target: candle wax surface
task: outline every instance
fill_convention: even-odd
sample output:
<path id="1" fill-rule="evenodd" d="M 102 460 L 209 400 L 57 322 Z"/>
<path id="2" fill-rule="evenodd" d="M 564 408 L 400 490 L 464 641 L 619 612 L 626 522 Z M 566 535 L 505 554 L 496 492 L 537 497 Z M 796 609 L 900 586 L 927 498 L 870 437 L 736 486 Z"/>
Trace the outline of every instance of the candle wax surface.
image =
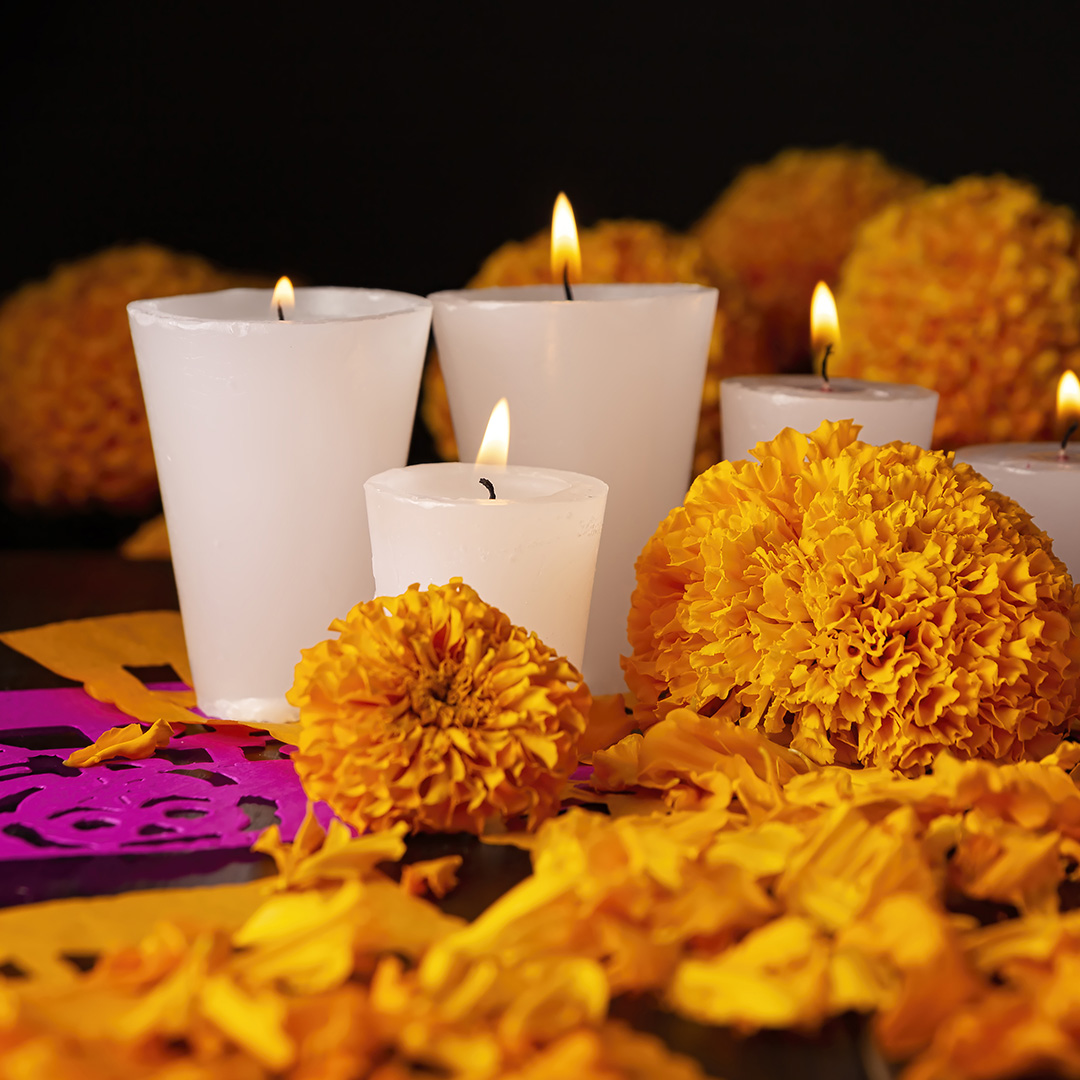
<path id="1" fill-rule="evenodd" d="M 560 474 L 554 470 L 544 470 L 509 468 L 503 465 L 486 465 L 459 463 L 433 463 L 433 466 L 412 466 L 404 475 L 397 471 L 378 482 L 414 500 L 419 504 L 441 505 L 460 502 L 496 503 L 549 501 L 554 502 L 570 497 L 575 489 L 574 481 L 565 477 L 575 474 Z M 494 499 L 480 482 L 481 478 L 491 481 L 496 495 Z M 443 464 L 452 464 L 454 469 L 442 469 Z"/>
<path id="2" fill-rule="evenodd" d="M 319 324 L 377 320 L 407 311 L 412 300 L 421 298 L 391 291 L 335 287 L 301 288 L 295 290 L 295 307 L 283 306 L 284 320 L 279 318 L 276 305 L 271 302 L 272 290 L 243 288 L 223 290 L 216 293 L 184 295 L 157 300 L 136 302 L 135 314 L 141 319 L 152 316 L 184 329 L 204 329 L 215 332 L 228 331 L 242 335 L 249 333 L 282 332 L 288 324 Z"/>
<path id="3" fill-rule="evenodd" d="M 877 445 L 898 440 L 930 448 L 938 399 L 937 392 L 916 385 L 865 381 L 841 377 L 832 378 L 827 391 L 819 375 L 737 376 L 721 381 L 722 438 L 724 457 L 729 460 L 748 459 L 757 443 L 771 440 L 787 427 L 809 434 L 824 421 L 853 420 L 861 426 L 860 440 Z"/>

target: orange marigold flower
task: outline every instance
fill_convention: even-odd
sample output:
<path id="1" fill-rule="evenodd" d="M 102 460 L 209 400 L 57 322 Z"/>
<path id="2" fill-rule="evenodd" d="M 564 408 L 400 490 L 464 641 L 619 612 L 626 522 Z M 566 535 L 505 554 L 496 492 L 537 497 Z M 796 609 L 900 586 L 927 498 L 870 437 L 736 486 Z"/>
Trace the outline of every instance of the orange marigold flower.
<path id="1" fill-rule="evenodd" d="M 904 1075 L 905 1080 L 936 1080 L 945 1076 L 957 1080 L 991 1080 L 1028 1075 L 1080 1075 L 1080 1032 L 1075 1021 L 1080 1009 L 1080 913 L 1075 911 L 1060 917 L 1011 920 L 971 932 L 966 944 L 983 974 L 995 981 L 976 1002 L 943 1018 L 927 1050 L 913 1061 Z"/>
<path id="2" fill-rule="evenodd" d="M 0 305 L 0 468 L 8 472 L 6 496 L 15 503 L 78 507 L 96 503 L 122 508 L 139 508 L 154 499 L 157 483 L 149 432 L 125 307 L 134 299 L 210 291 L 247 283 L 246 279 L 220 271 L 196 256 L 177 254 L 150 244 L 114 248 L 60 267 L 47 280 L 26 285 Z"/>
<path id="3" fill-rule="evenodd" d="M 972 443 L 1035 439 L 1052 436 L 1056 382 L 1063 369 L 1080 367 L 1080 237 L 1071 211 L 1042 202 L 1033 186 L 1003 177 L 969 177 L 888 208 L 864 226 L 843 269 L 838 301 L 844 345 L 843 372 L 868 378 L 921 383 L 940 392 L 934 444 L 949 449 Z"/>
<path id="4" fill-rule="evenodd" d="M 770 162 L 745 169 L 695 227 L 714 272 L 735 275 L 755 305 L 765 313 L 774 339 L 775 360 L 785 369 L 801 367 L 808 361 L 809 311 L 812 290 L 819 279 L 834 284 L 860 224 L 888 204 L 922 189 L 922 181 L 889 165 L 875 151 L 793 149 L 783 152 Z"/>
<path id="5" fill-rule="evenodd" d="M 421 590 L 415 585 L 401 596 L 364 602 L 330 626 L 340 635 L 303 652 L 288 699 L 301 709 L 299 747 L 293 758 L 300 778 L 311 799 L 324 800 L 350 825 L 378 830 L 406 821 L 413 830 L 482 832 L 487 824 L 526 814 L 530 828 L 557 810 L 562 787 L 578 762 L 577 751 L 591 697 L 575 668 L 523 628 L 512 626 L 508 617 L 482 601 L 475 591 L 454 578 L 448 585 Z"/>
<path id="6" fill-rule="evenodd" d="M 856 441 L 857 425 L 825 422 L 809 437 L 788 429 L 755 450 L 759 462 L 723 462 L 696 480 L 685 501 L 660 526 L 639 557 L 628 630 L 633 655 L 623 662 L 643 727 L 681 705 L 763 729 L 816 762 L 879 764 L 917 773 L 946 746 L 961 756 L 1011 760 L 1047 754 L 1080 711 L 1080 606 L 1069 574 L 1025 511 L 966 466 L 910 445 L 871 446 Z"/>
<path id="7" fill-rule="evenodd" d="M 768 373 L 773 368 L 761 315 L 748 299 L 741 285 L 730 276 L 709 271 L 698 240 L 674 233 L 658 223 L 632 220 L 603 221 L 579 232 L 584 279 L 591 283 L 645 283 L 690 282 L 717 286 L 720 294 L 702 399 L 694 466 L 695 475 L 720 460 L 719 380 L 726 375 Z M 486 260 L 468 287 L 535 285 L 550 283 L 550 233 L 546 230 L 525 241 L 505 243 Z M 425 372 L 422 415 L 441 455 L 450 461 L 458 458 L 445 385 L 436 353 Z"/>

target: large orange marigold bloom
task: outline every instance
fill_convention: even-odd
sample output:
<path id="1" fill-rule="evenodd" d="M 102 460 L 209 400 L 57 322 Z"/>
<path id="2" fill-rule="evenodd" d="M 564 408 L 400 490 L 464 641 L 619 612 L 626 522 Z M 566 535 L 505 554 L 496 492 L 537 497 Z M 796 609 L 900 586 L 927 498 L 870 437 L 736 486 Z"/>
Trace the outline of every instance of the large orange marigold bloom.
<path id="1" fill-rule="evenodd" d="M 838 301 L 844 346 L 843 372 L 874 379 L 914 382 L 936 389 L 940 395 L 934 444 L 950 449 L 973 443 L 1050 438 L 1054 419 L 1054 394 L 1059 374 L 1066 368 L 1080 368 L 1080 239 L 1071 211 L 1042 202 L 1034 187 L 1010 179 L 969 177 L 885 210 L 864 227 L 843 269 Z"/>
<path id="2" fill-rule="evenodd" d="M 689 282 L 716 286 L 720 293 L 702 399 L 694 464 L 695 475 L 720 460 L 719 380 L 726 375 L 769 373 L 773 368 L 761 315 L 749 301 L 743 289 L 733 278 L 710 272 L 698 240 L 675 233 L 657 223 L 633 220 L 604 221 L 579 233 L 584 280 L 590 283 L 646 283 Z M 468 287 L 520 286 L 551 283 L 549 230 L 544 230 L 526 241 L 506 243 L 488 257 Z M 442 457 L 455 461 L 458 456 L 445 385 L 436 354 L 425 372 L 422 415 Z"/>
<path id="3" fill-rule="evenodd" d="M 483 832 L 486 824 L 525 814 L 531 827 L 557 810 L 564 783 L 578 762 L 577 748 L 590 704 L 590 695 L 575 667 L 454 578 L 448 585 L 421 590 L 415 585 L 400 597 L 383 597 L 355 606 L 346 619 L 331 623 L 340 636 L 303 651 L 288 699 L 301 710 L 299 746 L 293 757 L 302 785 L 313 800 L 325 800 L 343 820 L 359 828 L 384 829 L 404 821 L 414 830 Z"/>
<path id="4" fill-rule="evenodd" d="M 766 314 L 774 340 L 776 360 L 785 370 L 804 366 L 809 356 L 809 313 L 812 290 L 819 279 L 834 284 L 860 224 L 888 204 L 922 189 L 922 181 L 889 165 L 878 153 L 838 148 L 826 150 L 786 150 L 770 162 L 746 168 L 694 228 L 714 272 L 734 274 L 756 306 Z"/>
<path id="5" fill-rule="evenodd" d="M 0 305 L 0 469 L 7 473 L 6 496 L 13 502 L 47 507 L 79 507 L 95 503 L 136 510 L 151 500 L 157 489 L 155 466 L 126 311 L 127 303 L 136 299 L 209 291 L 246 283 L 246 279 L 221 272 L 199 257 L 177 254 L 149 244 L 110 249 L 58 268 L 47 280 L 26 285 Z"/>
<path id="6" fill-rule="evenodd" d="M 628 628 L 633 655 L 623 662 L 645 725 L 681 705 L 757 727 L 819 763 L 865 763 L 918 772 L 945 746 L 962 756 L 1012 760 L 1048 753 L 1080 709 L 1080 602 L 1067 571 L 1026 512 L 967 466 L 910 445 L 871 446 L 857 441 L 857 425 L 825 422 L 809 437 L 788 429 L 754 451 L 760 462 L 723 462 L 696 480 L 684 503 L 663 522 L 640 555 Z"/>

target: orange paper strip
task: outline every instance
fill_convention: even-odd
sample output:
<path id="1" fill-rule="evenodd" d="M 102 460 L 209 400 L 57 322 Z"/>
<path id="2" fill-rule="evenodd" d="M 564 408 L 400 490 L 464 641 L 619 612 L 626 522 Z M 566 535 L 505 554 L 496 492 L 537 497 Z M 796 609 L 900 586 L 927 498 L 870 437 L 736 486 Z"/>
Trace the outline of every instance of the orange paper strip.
<path id="1" fill-rule="evenodd" d="M 151 611 L 67 621 L 0 634 L 0 641 L 57 674 L 82 683 L 87 693 L 97 700 L 113 704 L 127 715 L 150 724 L 163 720 L 175 725 L 208 722 L 187 710 L 196 703 L 193 691 L 151 690 L 125 668 L 170 664 L 184 683 L 192 684 L 180 613 L 171 611 Z M 268 731 L 280 741 L 295 744 L 298 738 L 298 723 L 271 724 L 213 719 L 213 726 L 237 726 Z"/>
<path id="2" fill-rule="evenodd" d="M 265 898 L 266 882 L 256 881 L 248 883 L 176 889 L 158 889 L 92 899 L 76 898 L 15 907 L 0 911 L 0 963 L 12 963 L 34 980 L 69 981 L 76 977 L 79 969 L 63 955 L 91 955 L 137 942 L 160 922 L 169 921 L 215 926 L 230 933 L 244 923 Z"/>

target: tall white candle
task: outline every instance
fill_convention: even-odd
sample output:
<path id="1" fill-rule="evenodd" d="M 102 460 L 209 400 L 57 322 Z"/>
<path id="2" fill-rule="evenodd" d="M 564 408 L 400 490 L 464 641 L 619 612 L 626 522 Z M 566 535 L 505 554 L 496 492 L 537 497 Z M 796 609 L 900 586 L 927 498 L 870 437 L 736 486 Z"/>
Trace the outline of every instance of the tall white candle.
<path id="1" fill-rule="evenodd" d="M 151 431 L 198 705 L 208 715 L 260 723 L 291 719 L 296 713 L 285 700 L 300 649 L 321 640 L 332 618 L 374 595 L 362 485 L 369 476 L 406 461 L 431 312 L 428 300 L 399 293 L 354 289 L 298 289 L 295 309 L 282 322 L 272 308 L 270 290 L 244 289 L 131 303 L 128 310 Z"/>
<path id="2" fill-rule="evenodd" d="M 608 489 L 601 480 L 571 472 L 515 466 L 435 463 L 388 470 L 365 482 L 376 595 L 400 595 L 415 581 L 425 587 L 459 576 L 483 598 L 581 668 L 593 581 Z M 479 478 L 490 480 L 497 498 L 491 499 Z"/>
<path id="3" fill-rule="evenodd" d="M 771 440 L 787 426 L 803 432 L 813 431 L 825 420 L 853 419 L 862 426 L 860 440 L 877 445 L 899 440 L 930 448 L 938 400 L 937 392 L 916 385 L 875 382 L 845 378 L 832 378 L 827 391 L 819 375 L 734 376 L 721 381 L 722 453 L 727 460 L 747 459 L 758 442 Z"/>
<path id="4" fill-rule="evenodd" d="M 991 483 L 995 489 L 1014 499 L 1030 513 L 1035 524 L 1050 536 L 1054 553 L 1066 564 L 1074 580 L 1080 580 L 1080 447 L 1072 451 L 1066 460 L 1060 460 L 1058 443 L 988 444 L 965 447 L 957 451 L 955 461 L 968 463 Z"/>
<path id="5" fill-rule="evenodd" d="M 515 421 L 510 463 L 571 470 L 598 477 L 609 485 L 605 526 L 599 549 L 583 674 L 595 693 L 613 692 L 625 688 L 618 657 L 627 652 L 626 623 L 635 582 L 634 563 L 646 541 L 673 506 L 682 502 L 689 482 L 699 407 L 718 291 L 696 285 L 574 285 L 572 301 L 567 301 L 561 285 L 433 293 L 435 333 L 457 439 L 463 459 L 474 458 L 494 401 L 506 395 Z"/>

